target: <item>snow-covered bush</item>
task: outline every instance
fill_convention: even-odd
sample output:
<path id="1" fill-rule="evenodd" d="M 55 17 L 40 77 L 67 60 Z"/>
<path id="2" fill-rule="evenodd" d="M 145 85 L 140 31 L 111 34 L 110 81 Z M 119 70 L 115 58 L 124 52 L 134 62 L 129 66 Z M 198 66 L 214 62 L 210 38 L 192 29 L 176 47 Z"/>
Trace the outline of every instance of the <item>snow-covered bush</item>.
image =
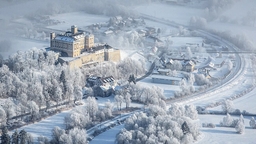
<path id="1" fill-rule="evenodd" d="M 230 127 L 234 127 L 235 125 L 234 124 L 234 120 L 227 112 L 227 115 L 222 119 L 224 120 L 220 122 L 220 125 L 223 126 Z"/>
<path id="2" fill-rule="evenodd" d="M 241 122 L 244 123 L 244 121 L 243 114 L 242 116 L 241 114 L 239 119 L 233 119 L 227 112 L 227 115 L 222 119 L 224 120 L 220 122 L 220 125 L 226 127 L 237 127 L 235 126 L 240 125 L 242 124 L 237 124 Z"/>
<path id="3" fill-rule="evenodd" d="M 238 121 L 235 127 L 236 131 L 240 134 L 243 134 L 245 130 L 245 126 L 243 121 L 239 120 Z"/>
<path id="4" fill-rule="evenodd" d="M 202 123 L 202 127 L 215 128 L 217 126 L 215 124 L 211 123 Z"/>
<path id="5" fill-rule="evenodd" d="M 255 117 L 252 117 L 249 123 L 250 127 L 254 129 L 256 129 L 256 122 L 254 118 Z"/>

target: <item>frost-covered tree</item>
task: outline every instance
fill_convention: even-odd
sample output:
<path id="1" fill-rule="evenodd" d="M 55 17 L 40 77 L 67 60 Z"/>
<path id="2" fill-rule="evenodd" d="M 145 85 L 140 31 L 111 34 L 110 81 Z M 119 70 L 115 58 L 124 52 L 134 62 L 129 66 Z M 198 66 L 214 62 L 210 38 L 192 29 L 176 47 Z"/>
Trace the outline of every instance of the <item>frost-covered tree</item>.
<path id="1" fill-rule="evenodd" d="M 245 130 L 245 126 L 243 121 L 242 120 L 238 120 L 237 125 L 236 123 L 235 129 L 239 134 L 243 134 Z"/>
<path id="2" fill-rule="evenodd" d="M 223 112 L 228 113 L 232 112 L 233 108 L 233 102 L 230 100 L 225 100 L 224 102 L 223 100 L 222 107 Z"/>
<path id="3" fill-rule="evenodd" d="M 98 110 L 98 104 L 95 98 L 93 97 L 88 97 L 86 100 L 86 108 L 88 112 L 90 117 L 93 119 L 94 119 Z"/>
<path id="4" fill-rule="evenodd" d="M 147 111 L 149 116 L 157 117 L 159 115 L 166 115 L 166 110 L 157 105 L 150 105 L 149 104 L 148 109 Z"/>
<path id="5" fill-rule="evenodd" d="M 185 108 L 185 115 L 193 120 L 199 119 L 198 118 L 198 113 L 194 105 L 186 105 Z"/>
<path id="6" fill-rule="evenodd" d="M 88 113 L 87 110 L 81 109 L 80 110 L 79 108 L 74 110 L 65 117 L 64 121 L 66 125 L 66 129 L 71 129 L 76 127 L 79 128 L 85 128 L 89 125 L 90 125 L 91 121 L 90 123 L 90 118 Z"/>
<path id="7" fill-rule="evenodd" d="M 27 133 L 24 129 L 20 131 L 19 134 L 19 142 L 20 144 L 24 144 L 29 143 L 29 138 Z"/>
<path id="8" fill-rule="evenodd" d="M 68 134 L 71 138 L 73 144 L 86 144 L 88 143 L 87 139 L 87 135 L 85 130 L 84 129 L 74 128 L 70 130 L 69 130 Z"/>
<path id="9" fill-rule="evenodd" d="M 55 87 L 55 89 L 53 97 L 54 101 L 58 104 L 56 104 L 56 109 L 59 105 L 59 103 L 62 99 L 62 93 L 63 95 L 62 90 L 60 87 Z"/>
<path id="10" fill-rule="evenodd" d="M 7 119 L 6 114 L 4 109 L 0 106 L 0 127 L 5 126 L 7 121 Z"/>
<path id="11" fill-rule="evenodd" d="M 59 144 L 60 143 L 60 139 L 61 135 L 63 135 L 65 132 L 65 130 L 63 130 L 57 126 L 53 128 L 55 129 L 52 130 L 52 138 L 51 142 L 54 143 Z"/>
<path id="12" fill-rule="evenodd" d="M 122 106 L 123 101 L 124 103 L 124 99 L 121 95 L 117 95 L 114 97 L 117 107 L 118 110 L 121 110 Z"/>
<path id="13" fill-rule="evenodd" d="M 47 137 L 41 136 L 40 135 L 37 139 L 38 143 L 41 144 L 50 144 L 50 143 Z"/>
<path id="14" fill-rule="evenodd" d="M 181 71 L 182 69 L 182 65 L 180 61 L 176 60 L 174 60 L 172 65 L 171 66 L 171 70 Z"/>
<path id="15" fill-rule="evenodd" d="M 11 143 L 11 139 L 8 133 L 7 127 L 3 127 L 2 129 L 1 140 L 1 144 L 10 144 Z"/>
<path id="16" fill-rule="evenodd" d="M 112 117 L 112 113 L 114 106 L 114 104 L 108 100 L 109 101 L 105 102 L 105 104 L 103 105 L 105 105 L 103 109 L 104 115 L 105 113 L 105 118 L 111 118 Z"/>
<path id="17" fill-rule="evenodd" d="M 128 93 L 127 92 L 124 96 L 124 101 L 126 105 L 126 109 L 130 107 L 131 99 L 131 95 Z"/>
<path id="18" fill-rule="evenodd" d="M 223 120 L 220 124 L 223 126 L 232 127 L 234 122 L 233 123 L 234 120 L 228 113 L 227 114 L 223 119 Z"/>
<path id="19" fill-rule="evenodd" d="M 82 94 L 82 87 L 78 85 L 75 85 L 74 88 L 74 101 L 76 101 L 81 100 L 83 95 Z"/>
<path id="20" fill-rule="evenodd" d="M 211 85 L 211 82 L 208 80 L 210 79 L 208 79 L 202 74 L 196 74 L 194 75 L 195 77 L 195 83 L 199 86 L 207 85 Z"/>
<path id="21" fill-rule="evenodd" d="M 35 121 L 39 116 L 39 109 L 37 104 L 33 101 L 30 101 L 28 102 L 31 115 L 31 121 Z"/>
<path id="22" fill-rule="evenodd" d="M 15 131 L 12 135 L 11 140 L 12 138 L 12 144 L 19 144 L 19 135 L 17 130 L 15 130 Z"/>
<path id="23" fill-rule="evenodd" d="M 72 144 L 72 140 L 70 136 L 67 134 L 65 133 L 61 135 L 60 138 L 60 143 L 67 144 Z"/>
<path id="24" fill-rule="evenodd" d="M 254 118 L 253 116 L 249 122 L 250 127 L 254 129 L 256 129 L 256 123 Z"/>
<path id="25" fill-rule="evenodd" d="M 132 133 L 131 132 L 126 130 L 127 129 L 123 129 L 117 137 L 116 140 L 116 142 L 120 144 L 122 143 L 126 144 L 124 143 L 130 143 L 130 142 L 132 139 Z"/>

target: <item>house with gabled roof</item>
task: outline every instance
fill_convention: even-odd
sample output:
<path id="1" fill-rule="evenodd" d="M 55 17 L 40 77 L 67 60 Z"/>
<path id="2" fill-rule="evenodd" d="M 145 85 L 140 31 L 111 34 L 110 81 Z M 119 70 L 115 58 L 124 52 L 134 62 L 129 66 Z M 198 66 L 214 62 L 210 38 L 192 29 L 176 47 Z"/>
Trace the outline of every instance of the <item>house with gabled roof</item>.
<path id="1" fill-rule="evenodd" d="M 171 69 L 174 63 L 174 62 L 171 58 L 165 65 L 167 69 Z"/>
<path id="2" fill-rule="evenodd" d="M 183 66 L 184 70 L 184 71 L 189 72 L 193 72 L 195 68 L 195 64 L 192 60 L 188 60 L 190 61 L 186 61 L 184 64 L 184 68 Z"/>

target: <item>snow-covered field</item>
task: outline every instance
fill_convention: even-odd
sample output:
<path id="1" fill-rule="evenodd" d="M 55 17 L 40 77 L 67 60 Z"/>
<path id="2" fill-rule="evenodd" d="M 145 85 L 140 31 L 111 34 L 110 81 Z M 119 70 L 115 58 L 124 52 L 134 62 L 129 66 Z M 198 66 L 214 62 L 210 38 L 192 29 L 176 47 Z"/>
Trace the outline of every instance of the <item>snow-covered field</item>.
<path id="1" fill-rule="evenodd" d="M 53 138 L 51 137 L 52 133 L 52 129 L 57 126 L 63 129 L 65 129 L 64 119 L 67 114 L 71 112 L 71 110 L 67 110 L 69 111 L 62 111 L 62 112 L 55 115 L 49 117 L 39 122 L 34 122 L 36 123 L 28 125 L 17 129 L 19 131 L 23 129 L 27 132 L 31 134 L 34 139 L 35 143 L 37 141 L 37 137 L 42 136 L 47 137 L 49 139 Z M 15 130 L 11 131 L 14 132 Z"/>
<path id="2" fill-rule="evenodd" d="M 124 129 L 124 125 L 120 125 L 118 126 L 117 126 L 99 135 L 93 139 L 90 143 L 91 144 L 114 144 L 115 142 L 115 138 L 116 136 L 123 127 Z"/>
<path id="3" fill-rule="evenodd" d="M 236 133 L 235 128 L 221 127 L 218 126 L 220 121 L 223 119 L 224 115 L 199 115 L 200 122 L 203 123 L 212 123 L 216 125 L 216 128 L 203 128 L 203 127 L 200 129 L 202 134 L 200 139 L 195 143 L 200 144 L 239 144 L 243 143 L 250 144 L 254 144 L 255 142 L 255 135 L 256 131 L 255 129 L 251 129 L 249 125 L 249 119 L 250 121 L 251 117 L 244 117 L 245 128 L 245 132 L 244 134 L 240 134 Z M 240 117 L 236 117 L 232 116 L 234 119 L 238 119 Z"/>
<path id="4" fill-rule="evenodd" d="M 37 137 L 42 136 L 46 137 L 49 139 L 51 139 L 52 133 L 52 129 L 57 126 L 63 129 L 65 129 L 64 119 L 71 111 L 72 113 L 72 108 L 71 110 L 63 111 L 59 113 L 42 120 L 42 121 L 27 125 L 17 129 L 19 131 L 23 129 L 32 135 L 35 141 L 37 141 Z M 98 102 L 99 107 L 104 107 L 104 103 L 108 101 L 112 102 L 114 105 L 114 110 L 116 107 L 114 97 L 115 96 L 109 96 L 111 97 L 101 98 L 103 97 L 98 97 L 97 104 Z M 141 104 L 136 103 L 132 103 L 131 102 L 130 107 L 136 107 L 140 108 L 144 106 Z M 77 108 L 85 108 L 85 105 L 79 105 L 81 106 L 77 106 Z M 123 110 L 125 108 L 125 104 L 123 102 L 122 107 Z M 85 100 L 81 100 L 83 101 L 84 104 L 85 102 Z M 13 131 L 11 133 L 15 131 L 13 129 Z"/>
<path id="5" fill-rule="evenodd" d="M 234 100 L 233 103 L 233 107 L 234 109 L 238 109 L 242 112 L 244 110 L 245 110 L 250 113 L 255 114 L 256 114 L 256 109 L 255 105 L 256 99 L 256 89 L 254 89 L 254 90 L 242 97 Z M 221 106 L 217 106 L 219 107 L 209 108 L 207 109 L 209 110 L 213 110 L 222 111 L 222 110 Z"/>
<path id="6" fill-rule="evenodd" d="M 102 15 L 98 15 L 88 14 L 84 12 L 74 12 L 70 13 L 58 14 L 50 17 L 51 19 L 60 21 L 61 23 L 56 25 L 50 26 L 47 27 L 50 28 L 59 30 L 63 30 L 65 31 L 70 28 L 71 25 L 76 25 L 80 28 L 82 28 L 93 24 L 100 23 L 104 23 L 108 21 L 109 19 L 110 18 Z"/>
<path id="7" fill-rule="evenodd" d="M 172 37 L 171 39 L 173 43 L 171 46 L 172 47 L 179 47 L 184 46 L 197 45 L 197 44 L 201 45 L 203 41 L 203 38 L 199 37 Z"/>
<path id="8" fill-rule="evenodd" d="M 177 23 L 184 25 L 188 25 L 189 23 L 190 18 L 193 16 L 199 16 L 203 14 L 203 10 L 184 6 L 173 5 L 169 5 L 157 3 L 153 3 L 151 4 L 141 5 L 134 8 L 134 10 L 139 11 L 137 12 L 141 13 L 155 17 L 166 19 L 171 21 L 175 21 Z"/>

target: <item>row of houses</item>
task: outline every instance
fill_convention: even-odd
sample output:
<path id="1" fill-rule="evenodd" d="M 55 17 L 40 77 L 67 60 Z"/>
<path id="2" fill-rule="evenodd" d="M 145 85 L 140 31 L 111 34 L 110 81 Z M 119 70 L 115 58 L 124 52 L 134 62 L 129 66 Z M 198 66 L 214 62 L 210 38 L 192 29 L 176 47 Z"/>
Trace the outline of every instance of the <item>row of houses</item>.
<path id="1" fill-rule="evenodd" d="M 173 69 L 171 70 L 177 69 L 176 66 L 177 68 L 177 63 L 181 63 L 180 64 L 182 68 L 180 69 L 183 71 L 189 72 L 193 72 L 195 70 L 196 62 L 194 60 L 184 59 L 167 59 L 169 60 L 162 58 L 161 58 L 158 63 L 159 63 L 158 67 L 168 69 Z"/>

